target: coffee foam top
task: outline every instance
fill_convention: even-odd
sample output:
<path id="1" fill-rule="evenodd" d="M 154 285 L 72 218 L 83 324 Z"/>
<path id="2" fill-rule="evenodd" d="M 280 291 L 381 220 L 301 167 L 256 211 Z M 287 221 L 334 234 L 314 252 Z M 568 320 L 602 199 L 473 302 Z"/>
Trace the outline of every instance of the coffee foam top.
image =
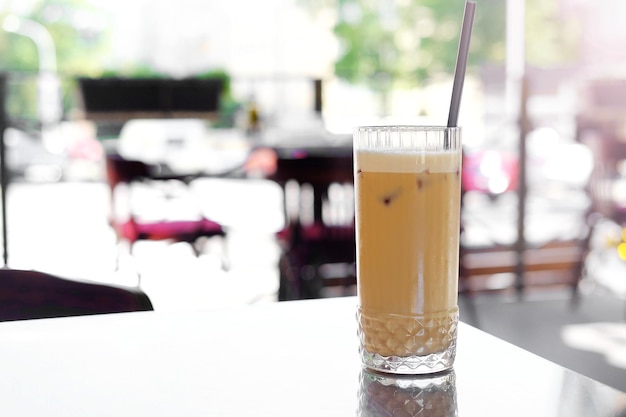
<path id="1" fill-rule="evenodd" d="M 369 172 L 415 173 L 425 172 L 440 173 L 457 172 L 460 167 L 460 153 L 454 152 L 440 152 L 436 151 L 418 152 L 401 152 L 361 151 L 357 151 L 356 156 L 356 162 L 357 170 Z"/>

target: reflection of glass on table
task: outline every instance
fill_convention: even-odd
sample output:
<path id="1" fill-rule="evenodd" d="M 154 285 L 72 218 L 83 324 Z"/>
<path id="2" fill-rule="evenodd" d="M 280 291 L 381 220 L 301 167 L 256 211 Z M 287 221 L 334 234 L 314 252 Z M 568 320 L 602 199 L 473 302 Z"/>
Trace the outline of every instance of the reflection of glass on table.
<path id="1" fill-rule="evenodd" d="M 457 416 L 456 383 L 456 376 L 454 370 L 424 377 L 408 376 L 401 376 L 377 373 L 364 368 L 361 372 L 360 379 L 358 417 L 412 416 L 451 417 Z"/>

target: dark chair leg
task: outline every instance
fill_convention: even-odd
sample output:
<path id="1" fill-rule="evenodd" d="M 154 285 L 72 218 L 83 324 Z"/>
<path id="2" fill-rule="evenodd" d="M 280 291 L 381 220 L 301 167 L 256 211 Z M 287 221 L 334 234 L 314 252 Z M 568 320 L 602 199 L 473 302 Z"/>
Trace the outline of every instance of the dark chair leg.
<path id="1" fill-rule="evenodd" d="M 279 260 L 279 281 L 278 300 L 281 301 L 295 300 L 301 298 L 298 280 L 298 269 L 291 258 L 287 253 L 282 253 Z"/>
<path id="2" fill-rule="evenodd" d="M 580 304 L 580 293 L 579 289 L 580 283 L 586 274 L 586 261 L 587 257 L 591 251 L 591 239 L 597 225 L 602 217 L 600 214 L 592 211 L 586 214 L 585 219 L 587 227 L 586 234 L 581 242 L 581 249 L 580 262 L 578 263 L 573 271 L 572 291 L 570 305 L 573 308 L 577 308 Z"/>

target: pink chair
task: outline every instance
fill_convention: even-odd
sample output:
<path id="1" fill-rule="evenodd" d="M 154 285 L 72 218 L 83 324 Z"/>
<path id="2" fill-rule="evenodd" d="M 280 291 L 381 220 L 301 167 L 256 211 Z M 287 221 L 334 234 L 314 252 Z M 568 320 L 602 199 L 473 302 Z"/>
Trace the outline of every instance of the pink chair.
<path id="1" fill-rule="evenodd" d="M 225 238 L 226 232 L 220 224 L 202 216 L 199 209 L 192 206 L 196 203 L 190 197 L 178 206 L 185 211 L 182 216 L 168 217 L 167 206 L 179 197 L 176 193 L 188 193 L 187 177 L 171 176 L 159 176 L 154 173 L 155 169 L 146 163 L 135 160 L 128 160 L 115 153 L 107 153 L 106 158 L 106 166 L 107 178 L 111 193 L 111 213 L 110 224 L 116 232 L 119 241 L 125 240 L 129 244 L 131 253 L 134 244 L 140 240 L 165 240 L 173 242 L 185 242 L 191 245 L 197 255 L 201 252 L 200 237 L 210 238 L 215 237 Z M 152 197 L 156 194 L 158 199 L 152 200 L 145 204 L 151 211 L 150 216 L 146 216 L 136 210 L 132 200 L 133 189 L 137 184 L 145 187 L 144 191 L 148 190 L 146 196 Z M 122 186 L 127 187 L 123 203 L 125 209 L 120 212 L 119 207 L 120 190 Z M 226 267 L 226 260 L 223 260 L 223 266 Z"/>

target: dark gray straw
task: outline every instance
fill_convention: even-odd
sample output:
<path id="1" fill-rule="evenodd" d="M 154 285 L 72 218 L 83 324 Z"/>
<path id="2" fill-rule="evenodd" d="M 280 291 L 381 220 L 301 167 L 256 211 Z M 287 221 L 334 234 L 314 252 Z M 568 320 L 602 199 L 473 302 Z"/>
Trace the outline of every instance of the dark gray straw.
<path id="1" fill-rule="evenodd" d="M 447 127 L 455 127 L 457 126 L 460 103 L 466 71 L 469 47 L 475 11 L 476 2 L 472 1 L 466 1 L 458 52 L 454 77 L 453 87 Z"/>

